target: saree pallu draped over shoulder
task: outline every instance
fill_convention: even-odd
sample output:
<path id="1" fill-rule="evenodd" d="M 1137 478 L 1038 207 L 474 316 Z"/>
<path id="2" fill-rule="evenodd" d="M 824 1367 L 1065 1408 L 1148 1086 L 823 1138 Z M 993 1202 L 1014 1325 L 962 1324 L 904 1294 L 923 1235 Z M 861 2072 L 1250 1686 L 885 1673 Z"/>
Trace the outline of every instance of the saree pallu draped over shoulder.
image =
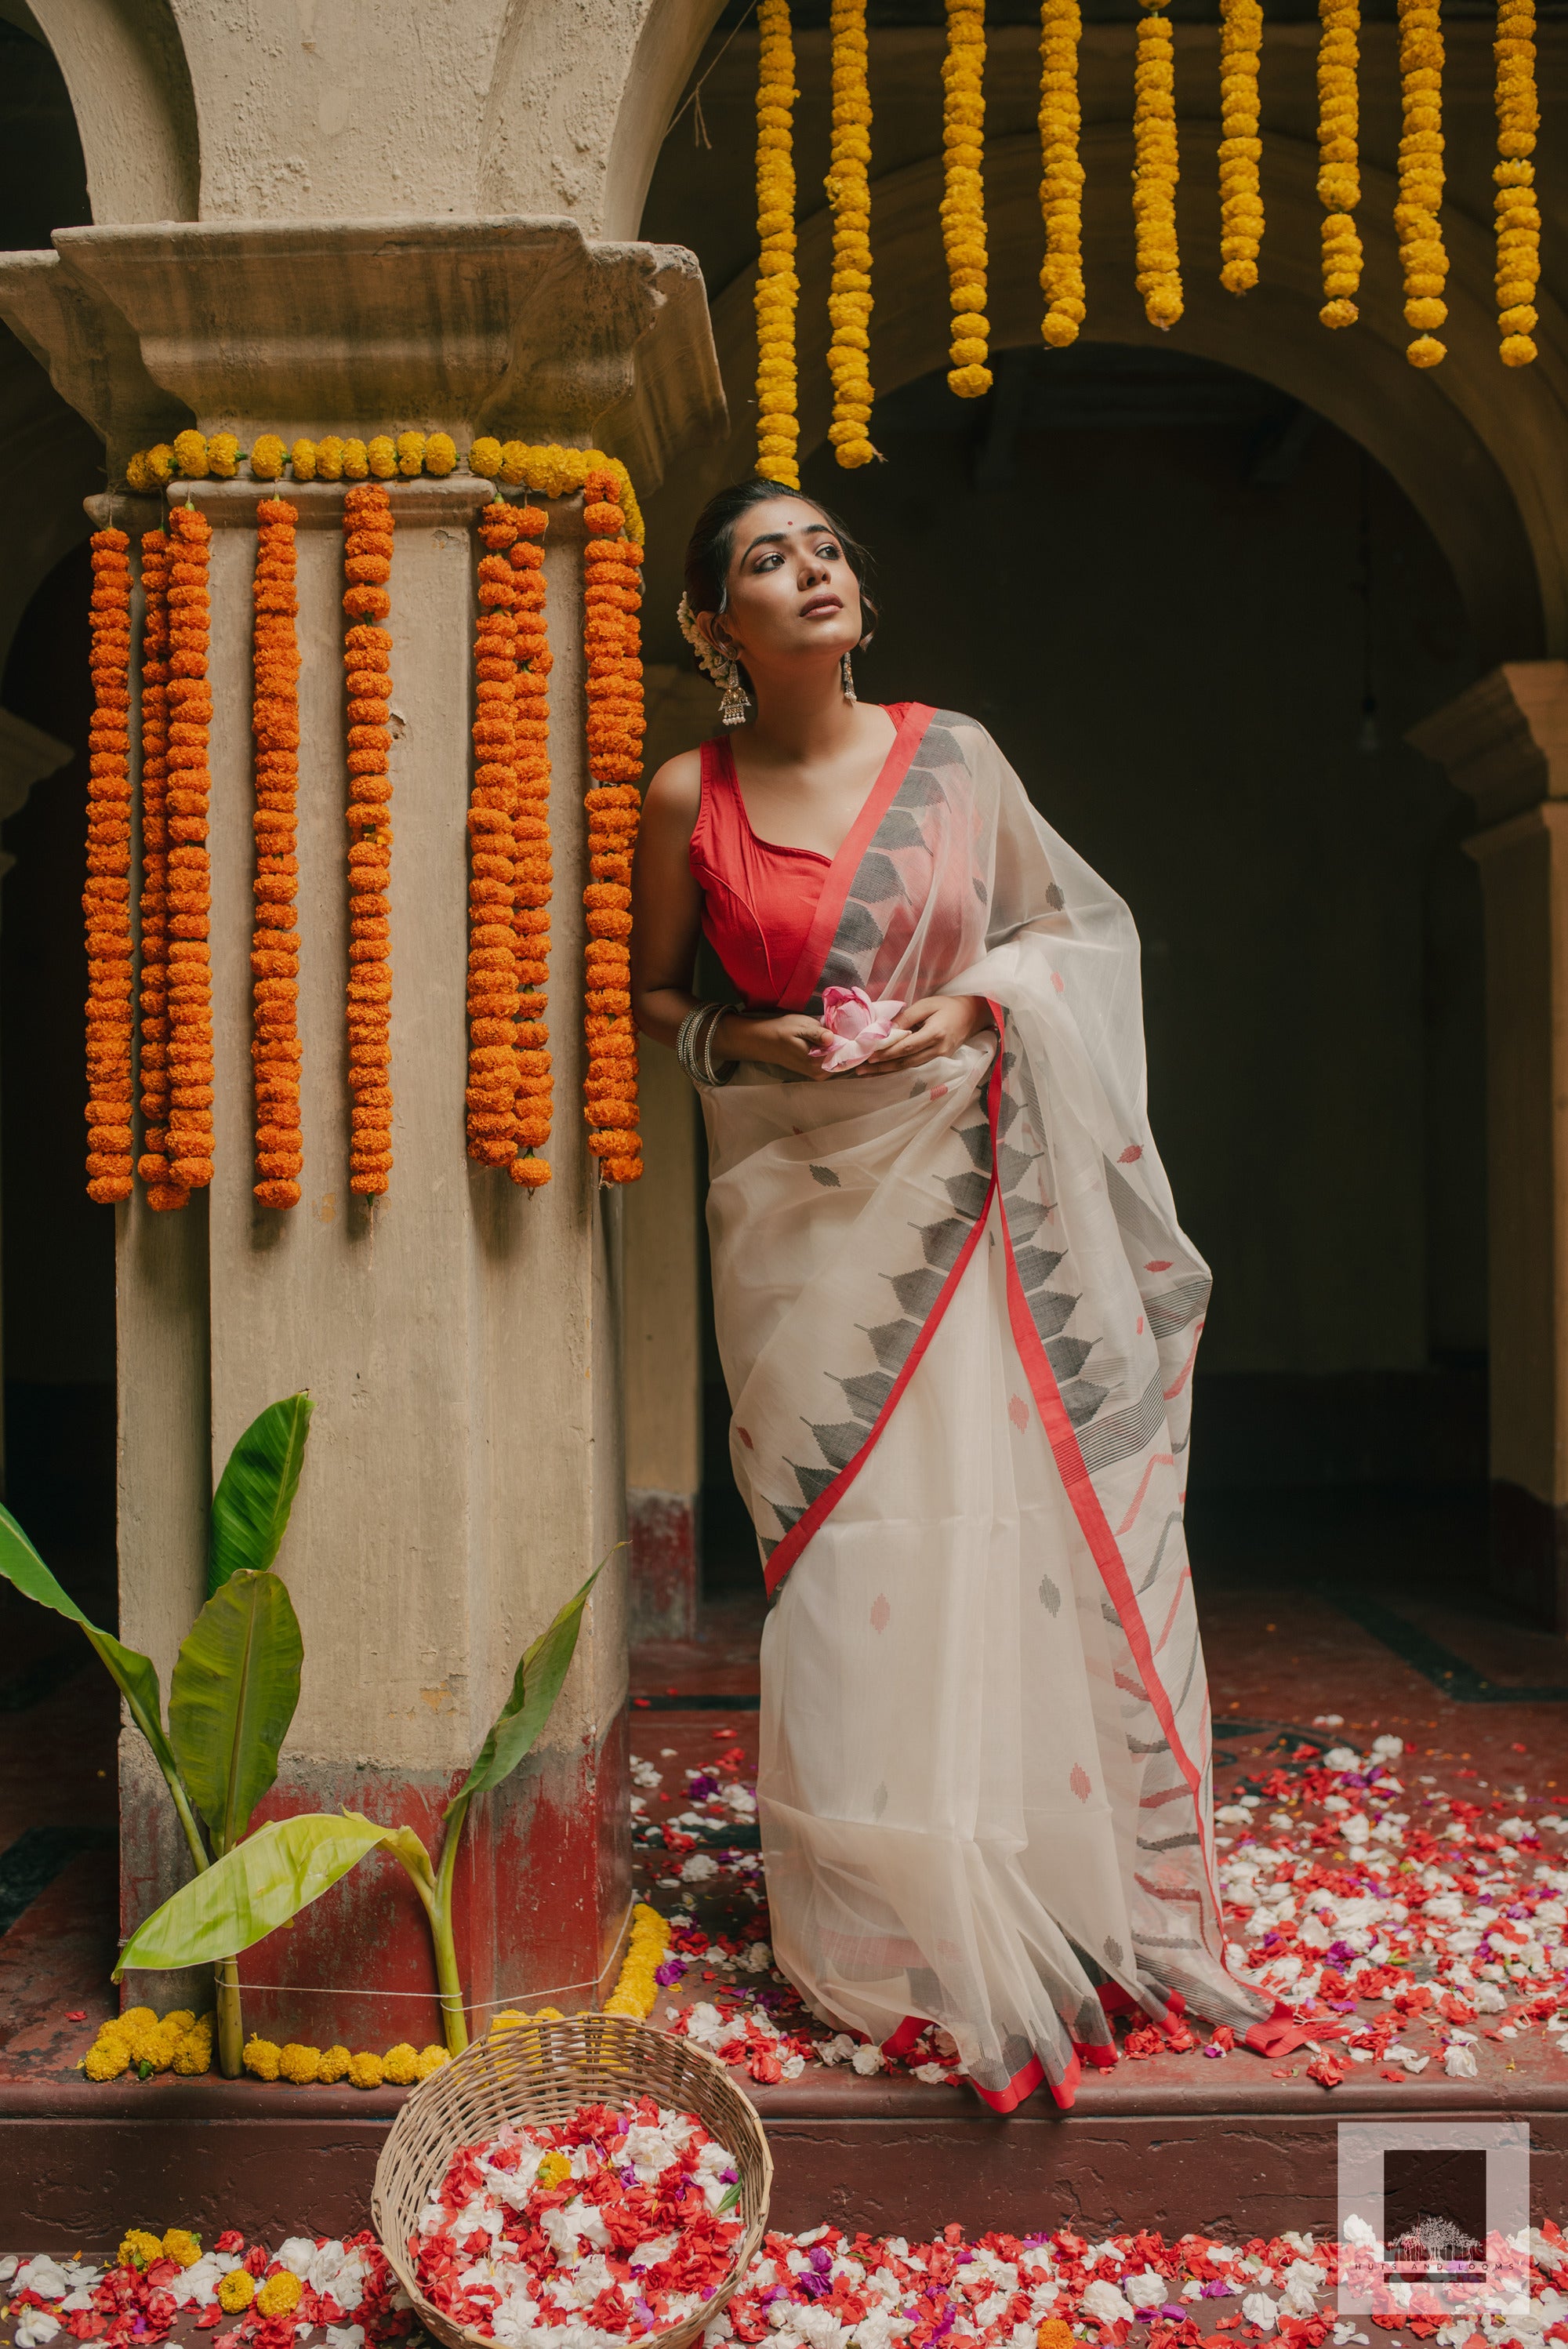
<path id="1" fill-rule="evenodd" d="M 1182 1526 L 1193 1361 L 1211 1281 L 1181 1229 L 1147 1122 L 1138 941 L 1128 908 L 1038 816 L 986 731 L 965 717 L 912 707 L 861 819 L 831 868 L 785 1008 L 814 1009 L 830 984 L 909 1001 L 940 992 L 986 998 L 997 1028 L 917 1071 L 800 1083 L 753 1064 L 706 1102 L 717 1334 L 734 1407 L 731 1452 L 777 1599 L 765 1630 L 759 1805 L 776 1955 L 813 2010 L 882 2044 L 909 2045 L 927 2020 L 949 2030 L 981 2095 L 1006 2112 L 1043 2082 L 1069 2104 L 1082 2067 L 1116 2060 L 1108 2010 L 1132 2003 L 1170 2030 L 1185 2009 L 1247 2033 L 1271 2004 L 1227 1972 L 1212 1863 L 1210 1708 Z"/>

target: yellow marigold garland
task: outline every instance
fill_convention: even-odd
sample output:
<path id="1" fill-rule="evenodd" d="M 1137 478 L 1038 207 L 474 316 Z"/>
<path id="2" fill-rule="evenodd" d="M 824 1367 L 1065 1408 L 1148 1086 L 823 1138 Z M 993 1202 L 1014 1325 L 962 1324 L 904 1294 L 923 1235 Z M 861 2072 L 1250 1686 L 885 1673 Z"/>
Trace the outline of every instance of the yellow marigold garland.
<path id="1" fill-rule="evenodd" d="M 198 2076 L 211 2070 L 213 2048 L 214 2016 L 210 2013 L 199 2020 L 191 2010 L 174 2010 L 160 2020 L 150 2007 L 133 2007 L 102 2023 L 81 2066 L 88 2078 L 95 2082 L 110 2081 L 135 2068 L 142 2077 L 171 2071 L 182 2076 Z M 149 2258 L 162 2256 L 164 2247 L 159 2238 L 132 2238 L 142 2249 L 150 2239 L 152 2246 Z"/>
<path id="2" fill-rule="evenodd" d="M 503 500 L 484 507 L 478 532 L 487 552 L 480 557 L 474 661 L 476 707 L 471 730 L 475 761 L 468 820 L 470 859 L 468 975 L 469 1059 L 466 1096 L 468 1155 L 482 1164 L 504 1167 L 516 1154 L 518 975 L 514 934 L 516 775 L 515 744 L 517 592 L 509 554 L 519 535 L 516 513 Z"/>
<path id="3" fill-rule="evenodd" d="M 636 1038 L 629 1009 L 630 860 L 637 832 L 644 725 L 640 639 L 640 550 L 623 532 L 625 519 L 608 473 L 591 475 L 585 488 L 585 650 L 587 668 L 589 790 L 586 795 L 590 879 L 583 894 L 586 910 L 584 1114 L 590 1126 L 589 1146 L 608 1182 L 634 1181 L 643 1172 L 638 1125 Z"/>
<path id="4" fill-rule="evenodd" d="M 1494 47 L 1499 160 L 1492 174 L 1498 190 L 1494 200 L 1497 249 L 1496 288 L 1501 339 L 1500 355 L 1504 364 L 1515 367 L 1535 360 L 1536 292 L 1540 271 L 1539 249 L 1541 217 L 1535 193 L 1533 155 L 1540 119 L 1535 76 L 1535 0 L 1499 0 Z"/>
<path id="5" fill-rule="evenodd" d="M 528 505 L 516 514 L 520 534 L 510 557 L 516 581 L 515 765 L 517 780 L 515 911 L 513 917 L 520 1010 L 515 1127 L 519 1151 L 509 1165 L 512 1181 L 534 1189 L 550 1180 L 551 1164 L 538 1154 L 550 1136 L 552 1123 L 552 1058 L 545 1019 L 552 874 L 549 806 L 550 781 L 548 678 L 552 662 L 548 645 L 542 548 L 548 516 L 540 506 Z"/>
<path id="6" fill-rule="evenodd" d="M 1260 0 L 1222 0 L 1221 80 L 1222 140 L 1219 151 L 1222 207 L 1222 285 L 1235 295 L 1250 291 L 1258 282 L 1257 260 L 1264 228 L 1259 170 L 1259 58 L 1264 20 Z"/>
<path id="7" fill-rule="evenodd" d="M 1406 351 L 1409 363 L 1420 368 L 1439 364 L 1446 354 L 1446 347 L 1430 330 L 1446 323 L 1448 306 L 1442 297 L 1449 264 L 1442 239 L 1439 215 L 1444 184 L 1441 87 L 1444 50 L 1438 0 L 1398 0 L 1403 117 L 1399 155 L 1399 197 L 1394 213 L 1404 279 L 1406 322 L 1418 332 Z"/>
<path id="8" fill-rule="evenodd" d="M 90 1198 L 106 1205 L 129 1198 L 132 1190 L 132 949 L 129 900 L 130 834 L 129 724 L 131 576 L 127 533 L 110 527 L 91 534 L 90 665 L 95 706 L 90 721 L 87 878 L 83 897 L 88 970 L 87 1066 L 88 1079 L 87 1186 Z"/>
<path id="9" fill-rule="evenodd" d="M 951 325 L 949 388 L 961 398 L 980 397 L 991 388 L 992 376 L 988 366 L 987 261 L 983 180 L 985 28 L 984 0 L 946 0 L 947 43 L 943 69 L 944 100 L 944 192 L 940 208 L 949 282 Z"/>
<path id="10" fill-rule="evenodd" d="M 1085 176 L 1079 152 L 1081 117 L 1078 75 L 1082 21 L 1078 0 L 1041 0 L 1041 78 L 1038 121 L 1042 157 L 1040 202 L 1046 233 L 1046 253 L 1038 281 L 1047 304 L 1042 327 L 1043 339 L 1051 347 L 1065 347 L 1076 340 L 1086 313 L 1082 253 L 1082 196 Z"/>
<path id="11" fill-rule="evenodd" d="M 1323 325 L 1336 329 L 1357 322 L 1357 302 L 1364 254 L 1353 215 L 1361 195 L 1358 164 L 1358 41 L 1360 22 L 1358 0 L 1319 0 L 1321 30 L 1317 63 L 1319 168 L 1316 191 L 1325 213 L 1322 224 L 1322 269 L 1325 301 L 1319 314 Z"/>
<path id="12" fill-rule="evenodd" d="M 644 1902 L 634 1908 L 632 1930 L 626 1954 L 613 1993 L 606 2002 L 603 2012 L 645 2022 L 656 2003 L 658 1989 L 655 1974 L 667 1953 L 671 1937 L 670 1924 L 661 1914 Z"/>
<path id="13" fill-rule="evenodd" d="M 799 489 L 796 336 L 799 279 L 796 271 L 796 183 L 792 156 L 793 109 L 797 96 L 789 0 L 758 0 L 759 50 L 757 102 L 756 194 L 759 261 L 754 304 L 758 339 L 757 400 L 758 441 L 755 471 L 760 477 Z"/>
<path id="14" fill-rule="evenodd" d="M 299 959 L 297 937 L 297 804 L 299 718 L 295 526 L 298 510 L 284 501 L 270 497 L 258 504 L 253 636 L 254 842 L 252 1050 L 255 1117 L 255 1199 L 263 1206 L 285 1209 L 298 1204 L 303 1164 L 297 1009 Z"/>
<path id="15" fill-rule="evenodd" d="M 833 218 L 833 263 L 828 306 L 832 336 L 827 358 L 833 391 L 833 414 L 829 434 L 840 467 L 857 468 L 878 455 L 868 435 L 873 396 L 869 372 L 869 326 L 872 305 L 869 165 L 872 115 L 868 84 L 865 0 L 833 0 L 830 10 L 832 119 L 830 169 L 825 184 Z"/>
<path id="16" fill-rule="evenodd" d="M 1149 322 L 1166 331 L 1181 317 L 1183 307 L 1175 215 L 1175 191 L 1180 173 L 1174 93 L 1174 66 L 1171 26 L 1163 12 L 1166 0 L 1140 0 L 1145 13 L 1138 26 L 1135 81 L 1133 202 L 1138 290 L 1143 296 Z"/>
<path id="17" fill-rule="evenodd" d="M 387 616 L 394 523 L 387 491 L 369 484 L 349 490 L 345 496 L 345 612 L 351 621 L 344 637 L 348 700 L 350 976 L 346 993 L 351 1112 L 350 1189 L 365 1196 L 386 1193 L 391 1167 L 390 1016 L 391 998 L 389 887 L 391 851 L 389 753 L 390 635 L 379 623 Z"/>
<path id="18" fill-rule="evenodd" d="M 207 823 L 211 782 L 207 751 L 213 704 L 207 673 L 210 636 L 209 563 L 211 528 L 205 515 L 190 504 L 170 511 L 169 740 L 168 759 L 169 1052 L 170 1081 L 166 1147 L 171 1184 L 186 1190 L 207 1186 L 212 1178 L 214 1069 L 210 948 L 211 879 Z"/>
<path id="19" fill-rule="evenodd" d="M 141 534 L 141 568 L 144 602 L 141 716 L 141 819 L 142 881 L 140 898 L 139 1047 L 140 1108 L 144 1123 L 142 1154 L 138 1163 L 150 1207 L 159 1211 L 183 1207 L 190 1194 L 170 1181 L 167 1154 L 167 1130 L 170 1110 L 169 1021 L 168 785 L 170 639 L 168 596 L 170 542 L 167 532 L 155 528 Z"/>

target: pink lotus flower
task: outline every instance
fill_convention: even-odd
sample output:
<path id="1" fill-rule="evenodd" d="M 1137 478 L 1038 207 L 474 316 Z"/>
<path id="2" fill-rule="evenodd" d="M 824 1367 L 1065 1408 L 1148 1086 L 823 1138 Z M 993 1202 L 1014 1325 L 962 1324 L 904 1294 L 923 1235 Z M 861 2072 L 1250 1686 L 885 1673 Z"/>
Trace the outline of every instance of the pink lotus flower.
<path id="1" fill-rule="evenodd" d="M 863 989 L 829 987 L 823 992 L 822 1021 L 835 1040 L 830 1045 L 812 1050 L 827 1073 L 841 1073 L 861 1064 L 895 1033 L 894 1020 L 904 1007 L 901 999 L 887 999 L 875 1003 Z"/>

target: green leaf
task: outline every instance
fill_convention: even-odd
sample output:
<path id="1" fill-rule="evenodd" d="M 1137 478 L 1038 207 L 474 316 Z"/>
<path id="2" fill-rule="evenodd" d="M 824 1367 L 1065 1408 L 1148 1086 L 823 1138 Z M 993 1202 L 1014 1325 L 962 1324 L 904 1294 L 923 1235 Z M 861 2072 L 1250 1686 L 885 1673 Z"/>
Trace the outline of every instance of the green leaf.
<path id="1" fill-rule="evenodd" d="M 114 1979 L 129 1971 L 191 1966 L 232 1957 L 290 1921 L 356 1866 L 368 1851 L 391 1841 L 397 1832 L 349 1815 L 308 1814 L 268 1823 L 176 1893 L 138 1929 L 121 1953 Z"/>
<path id="2" fill-rule="evenodd" d="M 273 1566 L 286 1528 L 299 1481 L 313 1406 L 306 1393 L 301 1392 L 271 1404 L 241 1436 L 232 1453 L 212 1501 L 208 1576 L 208 1592 L 216 1592 L 234 1572 L 245 1569 L 262 1573 Z"/>
<path id="3" fill-rule="evenodd" d="M 738 2179 L 727 2191 L 714 2209 L 714 2217 L 724 2217 L 739 2203 L 742 2192 L 741 2183 Z"/>
<path id="4" fill-rule="evenodd" d="M 208 1600 L 181 1646 L 171 1679 L 169 1733 L 184 1781 L 211 1830 L 217 1853 L 231 1851 L 243 1835 L 256 1805 L 276 1779 L 279 1752 L 298 1703 L 304 1644 L 287 1589 L 277 1575 L 237 1569 Z"/>
<path id="5" fill-rule="evenodd" d="M 150 1659 L 93 1625 L 57 1580 L 10 1513 L 0 1506 L 0 1572 L 22 1593 L 78 1625 L 115 1680 L 135 1723 L 151 1748 L 172 1789 L 178 1787 L 178 1765 L 162 1725 L 161 1696 L 157 1673 Z"/>
<path id="6" fill-rule="evenodd" d="M 558 1696 L 575 1651 L 583 1607 L 608 1557 L 604 1558 L 544 1631 L 527 1650 L 519 1663 L 510 1696 L 476 1756 L 468 1777 L 448 1806 L 448 1816 L 457 1804 L 502 1783 L 527 1754 L 545 1725 Z"/>

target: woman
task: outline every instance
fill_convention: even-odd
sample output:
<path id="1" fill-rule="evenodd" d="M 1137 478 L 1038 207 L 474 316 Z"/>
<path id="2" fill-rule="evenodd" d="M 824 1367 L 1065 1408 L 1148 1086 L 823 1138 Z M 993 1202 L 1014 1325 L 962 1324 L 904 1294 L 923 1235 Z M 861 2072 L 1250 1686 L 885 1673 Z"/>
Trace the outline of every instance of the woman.
<path id="1" fill-rule="evenodd" d="M 643 1032 L 679 1050 L 705 1102 L 717 1329 L 734 1410 L 731 1452 L 777 1599 L 763 1634 L 759 1809 L 777 1960 L 818 2015 L 903 2051 L 932 2023 L 949 2031 L 981 2095 L 1004 2113 L 1044 2082 L 1068 2106 L 1082 2067 L 1116 2061 L 1109 2012 L 1133 2004 L 1173 2033 L 1184 2008 L 1244 2031 L 1269 2005 L 1226 1972 L 1212 1871 L 1208 1698 L 1181 1529 L 1193 1358 L 1210 1286 L 1206 1267 L 1181 1231 L 1147 1125 L 1137 939 L 1126 907 L 1039 818 L 985 730 L 954 712 L 855 700 L 850 657 L 870 634 L 861 555 L 820 507 L 771 483 L 747 482 L 709 503 L 689 546 L 682 624 L 735 719 L 751 722 L 662 766 L 648 785 L 634 875 L 634 1011 Z M 742 1000 L 703 1007 L 690 990 L 700 927 Z"/>

